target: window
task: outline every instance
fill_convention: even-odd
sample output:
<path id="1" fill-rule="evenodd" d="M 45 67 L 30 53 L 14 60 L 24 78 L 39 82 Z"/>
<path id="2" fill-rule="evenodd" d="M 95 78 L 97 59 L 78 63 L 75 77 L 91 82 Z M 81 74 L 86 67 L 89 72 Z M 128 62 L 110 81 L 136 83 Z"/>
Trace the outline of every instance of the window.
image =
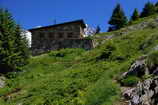
<path id="1" fill-rule="evenodd" d="M 58 33 L 58 38 L 63 38 L 63 33 Z"/>
<path id="2" fill-rule="evenodd" d="M 72 33 L 68 33 L 68 38 L 73 38 L 73 33 L 71 32 Z"/>
<path id="3" fill-rule="evenodd" d="M 50 39 L 53 39 L 54 37 L 54 33 L 53 32 L 49 32 L 49 34 L 48 34 Z"/>
<path id="4" fill-rule="evenodd" d="M 39 35 L 40 38 L 44 38 L 44 33 L 40 32 Z"/>

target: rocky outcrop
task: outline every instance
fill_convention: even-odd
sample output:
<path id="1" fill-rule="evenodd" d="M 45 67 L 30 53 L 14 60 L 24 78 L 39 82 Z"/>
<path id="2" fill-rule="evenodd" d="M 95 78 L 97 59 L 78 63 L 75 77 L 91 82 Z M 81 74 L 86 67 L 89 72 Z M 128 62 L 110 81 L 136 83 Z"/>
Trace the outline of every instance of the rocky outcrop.
<path id="1" fill-rule="evenodd" d="M 146 57 L 147 56 L 143 56 L 141 57 L 133 63 L 128 71 L 128 72 L 123 73 L 122 77 L 125 78 L 129 76 L 129 75 L 133 75 L 136 76 L 141 77 L 146 74 L 148 74 L 149 71 L 148 70 L 145 63 Z"/>
<path id="2" fill-rule="evenodd" d="M 146 60 L 147 56 L 144 56 L 140 58 L 133 63 L 130 68 L 128 72 L 126 72 L 122 75 L 124 79 L 125 78 L 128 78 L 126 77 L 133 75 L 131 76 L 136 76 L 144 79 L 140 80 L 142 81 L 139 81 L 136 87 L 127 88 L 123 93 L 124 98 L 129 101 L 129 105 L 158 105 L 158 67 L 154 67 L 154 70 L 152 67 L 152 69 L 148 67 L 147 68 Z M 150 77 L 146 78 L 148 79 L 143 78 L 145 75 Z"/>
<path id="3" fill-rule="evenodd" d="M 137 87 L 131 89 L 124 92 L 123 95 L 128 101 L 129 99 L 129 105 L 158 105 L 158 77 L 156 77 L 152 79 L 148 79 L 143 82 L 139 82 L 137 86 Z"/>
<path id="4" fill-rule="evenodd" d="M 141 57 L 133 63 L 128 71 L 122 74 L 122 77 L 125 78 L 129 76 L 134 76 L 141 77 L 145 75 L 153 75 L 157 76 L 158 74 L 158 67 L 149 68 L 146 63 L 146 60 L 147 56 L 143 56 Z"/>

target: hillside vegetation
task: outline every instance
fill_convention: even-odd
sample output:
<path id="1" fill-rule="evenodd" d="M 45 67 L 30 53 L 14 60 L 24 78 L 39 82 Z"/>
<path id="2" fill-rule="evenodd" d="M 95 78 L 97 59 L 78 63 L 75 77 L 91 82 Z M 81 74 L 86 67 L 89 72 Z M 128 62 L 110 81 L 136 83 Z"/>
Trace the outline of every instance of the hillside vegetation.
<path id="1" fill-rule="evenodd" d="M 5 87 L 0 89 L 0 105 L 117 105 L 121 97 L 120 90 L 120 86 L 117 82 L 117 79 L 119 79 L 121 74 L 129 69 L 130 65 L 139 57 L 147 54 L 154 50 L 158 43 L 158 27 L 153 27 L 150 24 L 148 27 L 141 29 L 130 31 L 129 33 L 120 35 L 112 38 L 108 40 L 105 39 L 105 43 L 98 46 L 94 49 L 89 51 L 86 51 L 82 49 L 63 49 L 58 51 L 54 51 L 38 56 L 32 57 L 29 64 L 23 68 L 23 71 L 16 73 L 12 73 L 8 74 L 7 83 Z M 107 36 L 109 33 L 104 33 L 97 36 Z M 110 32 L 110 36 L 112 34 L 117 34 L 117 32 Z M 100 38 L 97 39 L 98 42 L 104 40 Z"/>

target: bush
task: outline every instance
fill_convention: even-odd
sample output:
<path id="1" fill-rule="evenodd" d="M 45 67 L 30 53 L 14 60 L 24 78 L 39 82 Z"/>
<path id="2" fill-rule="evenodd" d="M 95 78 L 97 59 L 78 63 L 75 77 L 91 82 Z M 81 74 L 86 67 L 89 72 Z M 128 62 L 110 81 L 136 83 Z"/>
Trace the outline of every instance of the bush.
<path id="1" fill-rule="evenodd" d="M 111 81 L 106 78 L 105 80 L 105 78 L 103 79 L 98 81 L 94 86 L 95 87 L 93 87 L 89 90 L 87 94 L 85 103 L 87 103 L 84 105 L 112 105 L 114 101 L 116 101 L 118 99 L 117 94 L 119 94 L 119 90 L 118 86 Z M 109 104 L 106 104 L 107 103 Z"/>
<path id="2" fill-rule="evenodd" d="M 147 65 L 150 70 L 151 68 L 151 70 L 158 66 L 158 51 L 156 51 L 152 52 L 152 53 L 148 55 L 146 62 Z"/>
<path id="3" fill-rule="evenodd" d="M 97 62 L 99 60 L 108 60 L 112 54 L 112 52 L 116 50 L 116 48 L 113 42 L 114 41 L 111 41 L 106 43 L 104 48 L 103 48 L 101 53 L 100 51 L 101 54 L 96 58 Z"/>
<path id="4" fill-rule="evenodd" d="M 121 80 L 121 84 L 124 86 L 135 86 L 138 82 L 140 79 L 138 77 L 134 76 L 130 76 L 126 78 Z"/>
<path id="5" fill-rule="evenodd" d="M 10 72 L 6 74 L 6 77 L 9 79 L 16 78 L 17 74 L 17 72 Z"/>
<path id="6" fill-rule="evenodd" d="M 153 75 L 144 75 L 143 78 L 143 80 L 145 80 L 153 77 Z"/>

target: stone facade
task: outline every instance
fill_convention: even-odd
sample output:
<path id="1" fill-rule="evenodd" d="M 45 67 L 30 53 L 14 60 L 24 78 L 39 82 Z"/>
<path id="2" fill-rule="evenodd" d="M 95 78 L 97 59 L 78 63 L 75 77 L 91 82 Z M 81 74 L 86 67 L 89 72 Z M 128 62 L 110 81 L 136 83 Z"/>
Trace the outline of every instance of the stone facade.
<path id="1" fill-rule="evenodd" d="M 57 24 L 55 25 L 49 26 L 38 28 L 31 29 L 29 30 L 32 34 L 32 43 L 31 47 L 34 55 L 45 52 L 46 51 L 53 50 L 57 50 L 63 48 L 81 48 L 88 49 L 92 48 L 92 41 L 83 39 L 84 29 L 86 27 L 83 21 L 84 20 L 76 20 L 78 21 L 69 22 L 61 24 Z M 81 45 L 83 44 L 89 44 L 87 45 Z"/>
<path id="2" fill-rule="evenodd" d="M 49 46 L 45 46 L 38 48 L 36 48 L 32 49 L 32 55 L 37 55 L 42 54 L 46 52 L 52 51 L 53 50 L 57 50 L 65 48 L 82 48 L 86 50 L 88 50 L 92 49 L 94 45 L 93 44 L 93 40 L 89 39 L 62 39 L 58 40 L 54 40 L 52 41 L 47 45 L 51 45 Z"/>

